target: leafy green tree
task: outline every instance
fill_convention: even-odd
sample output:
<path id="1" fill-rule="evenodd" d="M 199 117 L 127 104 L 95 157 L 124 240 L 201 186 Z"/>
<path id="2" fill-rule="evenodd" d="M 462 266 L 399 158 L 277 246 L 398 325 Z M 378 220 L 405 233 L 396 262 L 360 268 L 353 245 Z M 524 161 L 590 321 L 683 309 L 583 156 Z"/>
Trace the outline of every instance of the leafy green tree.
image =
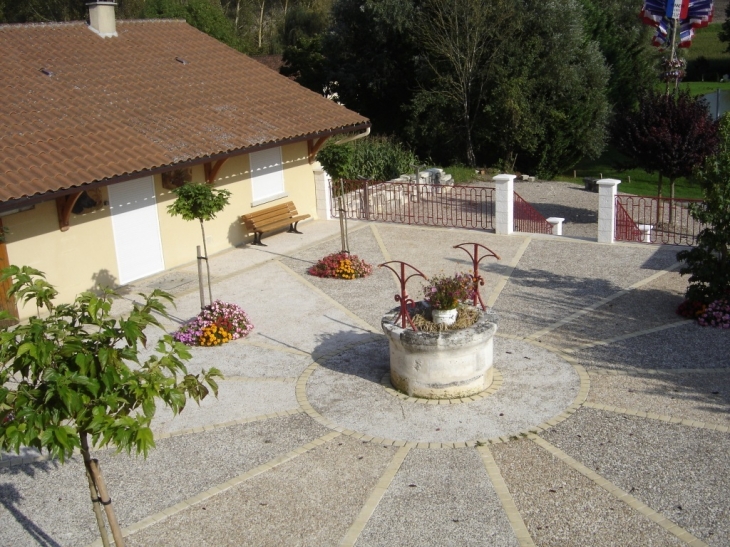
<path id="1" fill-rule="evenodd" d="M 476 165 L 473 133 L 484 105 L 487 84 L 492 63 L 505 43 L 512 39 L 512 34 L 516 29 L 517 2 L 513 0 L 494 0 L 487 2 L 480 0 L 425 0 L 415 30 L 425 55 L 425 59 L 432 75 L 427 88 L 420 93 L 438 97 L 441 101 L 427 101 L 433 103 L 441 102 L 458 114 L 459 126 L 451 129 L 463 135 L 466 160 L 471 167 Z"/>
<path id="2" fill-rule="evenodd" d="M 87 9 L 85 0 L 6 0 L 0 3 L 0 23 L 17 23 L 67 21 L 82 20 L 86 18 Z"/>
<path id="3" fill-rule="evenodd" d="M 586 34 L 581 5 L 575 0 L 523 0 L 518 15 L 519 29 L 505 46 L 504 54 L 496 61 L 490 86 L 491 94 L 486 102 L 484 131 L 480 136 L 485 156 L 496 150 L 503 166 L 517 162 L 521 170 L 533 173 L 542 178 L 550 178 L 572 167 L 584 156 L 597 157 L 604 149 L 608 134 L 607 127 L 610 110 L 606 93 L 609 72 L 597 43 Z"/>
<path id="4" fill-rule="evenodd" d="M 610 70 L 610 77 L 607 82 L 607 91 L 609 102 L 616 111 L 625 111 L 635 108 L 641 96 L 656 85 L 658 70 L 659 50 L 651 45 L 651 39 L 654 29 L 643 23 L 637 15 L 640 8 L 635 0 L 579 0 L 583 7 L 585 31 L 588 37 L 597 42 Z"/>
<path id="5" fill-rule="evenodd" d="M 208 184 L 192 183 L 181 186 L 173 190 L 177 198 L 168 208 L 168 212 L 173 216 L 181 216 L 185 221 L 199 220 L 201 228 L 204 252 L 204 258 L 206 263 L 209 293 L 210 302 L 213 302 L 210 272 L 204 226 L 204 221 L 214 220 L 218 212 L 222 211 L 225 206 L 229 204 L 230 191 L 217 189 Z"/>
<path id="6" fill-rule="evenodd" d="M 226 15 L 220 3 L 207 0 L 146 0 L 143 13 L 145 18 L 184 18 L 187 23 L 218 40 L 234 48 L 241 50 L 242 46 L 238 37 L 233 23 Z"/>
<path id="7" fill-rule="evenodd" d="M 726 47 L 726 52 L 730 53 L 730 4 L 726 4 L 725 11 L 725 20 L 723 21 L 720 33 L 718 35 L 719 40 L 723 42 L 728 42 L 728 45 Z"/>
<path id="8" fill-rule="evenodd" d="M 332 23 L 323 41 L 323 53 L 327 61 L 327 81 L 332 83 L 332 90 L 338 93 L 339 99 L 344 105 L 370 118 L 376 133 L 402 135 L 401 131 L 408 119 L 407 108 L 419 86 L 415 77 L 419 54 L 414 22 L 420 15 L 414 0 L 339 0 L 332 7 Z"/>
<path id="9" fill-rule="evenodd" d="M 129 316 L 116 319 L 111 314 L 113 292 L 107 291 L 100 296 L 87 292 L 79 295 L 73 303 L 54 306 L 53 301 L 57 293 L 40 272 L 28 267 L 12 266 L 3 270 L 0 280 L 13 280 L 9 295 L 25 302 L 35 302 L 38 310 L 48 312 L 46 317 L 35 316 L 13 328 L 0 330 L 0 449 L 18 451 L 25 446 L 49 453 L 63 462 L 79 448 L 84 461 L 95 514 L 104 545 L 109 545 L 102 511 L 103 507 L 117 547 L 125 545 L 97 460 L 91 458 L 90 448 L 112 445 L 119 450 L 146 455 L 155 445 L 150 426 L 159 400 L 176 414 L 184 409 L 188 396 L 198 402 L 212 391 L 217 395 L 216 379 L 221 374 L 213 368 L 198 375 L 187 374 L 183 361 L 191 358 L 187 348 L 167 334 L 159 340 L 154 354 L 141 363 L 139 346 L 146 346 L 148 339 L 145 330 L 151 326 L 162 328 L 156 316 L 167 317 L 164 301 L 172 301 L 169 294 L 157 290 L 134 305 Z"/>
<path id="10" fill-rule="evenodd" d="M 286 76 L 294 76 L 299 84 L 321 94 L 329 85 L 322 42 L 329 23 L 329 13 L 318 9 L 311 9 L 302 5 L 296 5 L 287 15 L 283 31 L 283 41 L 284 45 L 283 58 L 284 64 L 279 72 Z"/>
<path id="11" fill-rule="evenodd" d="M 708 158 L 696 172 L 695 177 L 703 188 L 704 200 L 700 205 L 692 206 L 690 210 L 692 216 L 704 224 L 705 228 L 698 234 L 697 247 L 677 253 L 677 258 L 685 263 L 680 270 L 681 275 L 690 275 L 686 295 L 689 300 L 707 303 L 730 295 L 730 118 L 726 115 L 719 120 L 719 140 L 717 152 Z"/>

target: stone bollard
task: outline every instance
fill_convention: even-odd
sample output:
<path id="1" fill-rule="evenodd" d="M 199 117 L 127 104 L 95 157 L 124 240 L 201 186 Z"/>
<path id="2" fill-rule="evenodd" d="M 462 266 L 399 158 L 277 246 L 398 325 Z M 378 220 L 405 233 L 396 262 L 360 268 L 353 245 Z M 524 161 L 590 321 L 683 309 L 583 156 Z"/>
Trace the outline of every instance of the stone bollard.
<path id="1" fill-rule="evenodd" d="M 553 229 L 553 235 L 562 236 L 562 225 L 565 219 L 558 217 L 550 217 L 545 220 L 552 225 Z"/>

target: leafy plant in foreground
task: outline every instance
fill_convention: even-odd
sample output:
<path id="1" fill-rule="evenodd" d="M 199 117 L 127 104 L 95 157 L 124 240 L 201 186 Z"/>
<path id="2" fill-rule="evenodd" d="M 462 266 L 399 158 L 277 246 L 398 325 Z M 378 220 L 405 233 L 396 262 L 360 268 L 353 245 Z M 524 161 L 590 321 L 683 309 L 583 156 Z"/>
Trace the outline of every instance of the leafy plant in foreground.
<path id="1" fill-rule="evenodd" d="M 39 311 L 44 307 L 47 317 L 34 316 L 14 327 L 0 331 L 0 449 L 19 452 L 22 446 L 46 452 L 63 462 L 79 448 L 86 470 L 95 514 L 104 545 L 108 542 L 102 511 L 103 506 L 117 547 L 125 545 L 97 460 L 91 459 L 90 448 L 114 445 L 118 451 L 142 453 L 145 457 L 155 445 L 151 425 L 159 400 L 176 414 L 182 411 L 189 397 L 199 403 L 212 390 L 217 397 L 216 378 L 222 376 L 215 367 L 198 375 L 188 374 L 183 362 L 191 357 L 187 348 L 168 335 L 161 337 L 152 356 L 140 362 L 140 346 L 146 346 L 148 339 L 145 329 L 150 326 L 162 328 L 156 316 L 167 317 L 165 301 L 172 302 L 171 295 L 155 289 L 149 296 L 141 295 L 142 304 L 135 303 L 128 317 L 115 318 L 111 316 L 113 292 L 107 290 L 100 297 L 90 292 L 81 293 L 72 304 L 54 305 L 53 300 L 57 293 L 40 272 L 32 268 L 12 266 L 2 271 L 0 281 L 13 280 L 9 295 L 25 303 L 34 301 Z"/>

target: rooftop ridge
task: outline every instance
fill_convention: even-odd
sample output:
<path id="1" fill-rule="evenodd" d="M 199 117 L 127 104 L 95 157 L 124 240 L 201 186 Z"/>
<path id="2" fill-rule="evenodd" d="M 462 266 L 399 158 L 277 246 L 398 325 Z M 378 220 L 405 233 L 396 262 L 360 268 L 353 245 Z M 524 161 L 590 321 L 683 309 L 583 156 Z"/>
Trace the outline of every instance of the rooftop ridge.
<path id="1" fill-rule="evenodd" d="M 27 28 L 71 27 L 74 26 L 88 26 L 88 22 L 81 20 L 75 21 L 53 22 L 6 23 L 0 24 L 0 30 Z M 143 24 L 147 23 L 151 24 L 164 23 L 186 23 L 185 19 L 177 18 L 152 18 L 148 19 L 117 19 L 115 23 L 124 25 L 129 24 Z"/>

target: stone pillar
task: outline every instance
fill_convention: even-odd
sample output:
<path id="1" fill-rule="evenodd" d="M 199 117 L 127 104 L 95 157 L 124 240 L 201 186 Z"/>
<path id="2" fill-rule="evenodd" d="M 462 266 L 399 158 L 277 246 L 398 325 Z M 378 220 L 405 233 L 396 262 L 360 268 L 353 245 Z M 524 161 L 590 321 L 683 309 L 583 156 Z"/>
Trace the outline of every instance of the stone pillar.
<path id="1" fill-rule="evenodd" d="M 496 189 L 495 216 L 495 230 L 497 234 L 511 234 L 514 230 L 514 218 L 513 214 L 514 200 L 514 183 L 515 175 L 501 174 L 493 178 Z"/>
<path id="2" fill-rule="evenodd" d="M 596 181 L 599 188 L 598 229 L 598 242 L 605 243 L 613 243 L 615 236 L 615 227 L 616 211 L 615 200 L 617 192 L 617 187 L 620 181 L 616 179 L 603 179 Z"/>
<path id="3" fill-rule="evenodd" d="M 315 184 L 316 207 L 317 217 L 323 220 L 331 220 L 333 217 L 331 213 L 332 210 L 331 205 L 331 178 L 324 170 L 319 162 L 314 162 L 312 166 Z"/>

